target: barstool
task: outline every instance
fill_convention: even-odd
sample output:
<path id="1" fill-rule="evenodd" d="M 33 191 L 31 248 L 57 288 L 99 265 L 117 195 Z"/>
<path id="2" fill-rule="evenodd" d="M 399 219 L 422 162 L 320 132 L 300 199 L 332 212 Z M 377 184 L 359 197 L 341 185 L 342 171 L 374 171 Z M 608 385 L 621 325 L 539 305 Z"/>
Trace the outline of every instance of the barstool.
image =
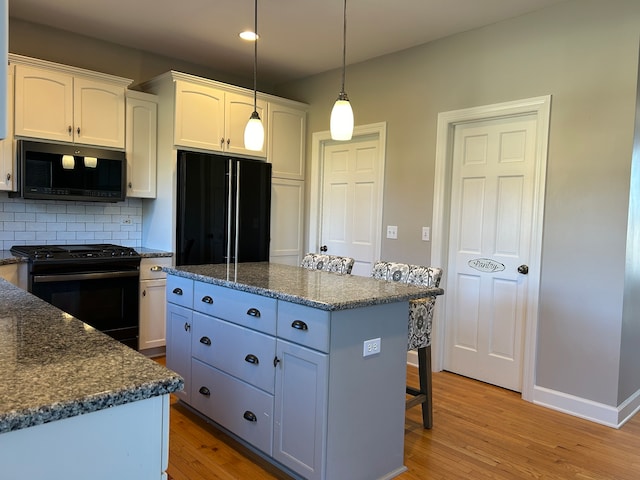
<path id="1" fill-rule="evenodd" d="M 301 267 L 311 270 L 319 270 L 341 274 L 351 274 L 355 260 L 350 257 L 311 253 L 307 253 L 303 258 L 301 263 Z"/>
<path id="2" fill-rule="evenodd" d="M 431 335 L 435 296 L 429 296 L 424 298 L 409 300 L 408 339 L 407 350 L 417 350 L 418 358 L 419 389 L 407 386 L 405 392 L 413 397 L 406 401 L 406 410 L 416 405 L 422 405 L 423 428 L 431 428 L 433 424 L 432 409 L 432 382 L 431 359 Z M 442 276 L 442 269 L 437 267 L 429 267 L 393 262 L 385 262 L 381 261 L 374 264 L 371 276 L 378 279 L 431 287 L 438 287 Z"/>

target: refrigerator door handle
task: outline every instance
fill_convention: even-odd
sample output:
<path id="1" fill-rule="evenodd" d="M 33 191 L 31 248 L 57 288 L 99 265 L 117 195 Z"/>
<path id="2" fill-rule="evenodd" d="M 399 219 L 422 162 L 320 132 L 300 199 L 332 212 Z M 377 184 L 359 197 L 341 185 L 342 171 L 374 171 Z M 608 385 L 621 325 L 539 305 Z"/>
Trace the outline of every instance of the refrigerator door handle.
<path id="1" fill-rule="evenodd" d="M 235 262 L 236 268 L 238 263 L 239 235 L 239 225 L 240 203 L 240 186 L 241 164 L 238 159 L 236 162 L 236 181 L 235 218 L 235 246 L 234 255 Z M 237 273 L 237 267 L 236 270 Z"/>
<path id="2" fill-rule="evenodd" d="M 228 163 L 228 194 L 227 203 L 228 201 L 227 210 L 228 213 L 227 218 L 227 266 L 231 260 L 231 247 L 232 217 L 231 217 L 233 197 L 233 160 L 229 158 Z"/>

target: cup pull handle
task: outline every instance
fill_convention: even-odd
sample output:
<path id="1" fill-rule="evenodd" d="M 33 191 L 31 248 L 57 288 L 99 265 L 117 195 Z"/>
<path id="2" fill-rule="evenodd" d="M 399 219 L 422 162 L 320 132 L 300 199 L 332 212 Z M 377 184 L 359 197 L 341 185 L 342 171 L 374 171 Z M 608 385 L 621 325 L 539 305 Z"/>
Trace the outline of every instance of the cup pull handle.
<path id="1" fill-rule="evenodd" d="M 247 311 L 247 315 L 252 316 L 258 318 L 262 315 L 261 314 L 259 310 L 255 308 L 251 308 Z"/>
<path id="2" fill-rule="evenodd" d="M 198 341 L 203 344 L 209 346 L 212 344 L 212 343 L 209 337 L 205 336 L 204 336 Z"/>
<path id="3" fill-rule="evenodd" d="M 306 323 L 300 320 L 294 320 L 291 325 L 292 328 L 304 331 L 308 331 L 308 327 Z"/>
<path id="4" fill-rule="evenodd" d="M 177 287 L 178 288 L 174 288 L 172 292 L 173 293 L 177 295 L 183 295 L 183 293 L 182 289 Z"/>
<path id="5" fill-rule="evenodd" d="M 249 354 L 245 357 L 245 361 L 252 364 L 257 365 L 259 364 L 259 360 L 258 357 L 252 354 Z"/>
<path id="6" fill-rule="evenodd" d="M 245 411 L 243 415 L 243 418 L 251 422 L 257 422 L 257 418 L 255 414 L 253 412 L 249 411 Z"/>

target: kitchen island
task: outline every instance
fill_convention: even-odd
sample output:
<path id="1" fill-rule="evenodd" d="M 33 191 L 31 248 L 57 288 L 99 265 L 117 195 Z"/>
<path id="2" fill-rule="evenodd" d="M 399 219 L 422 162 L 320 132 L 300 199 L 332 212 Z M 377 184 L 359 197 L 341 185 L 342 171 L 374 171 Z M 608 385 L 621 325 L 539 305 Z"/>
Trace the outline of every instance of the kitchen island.
<path id="1" fill-rule="evenodd" d="M 393 478 L 406 470 L 403 463 L 408 300 L 443 293 L 443 289 L 422 287 L 267 263 L 244 263 L 237 265 L 207 265 L 167 268 L 167 365 L 185 378 L 185 390 L 180 395 L 181 400 L 231 435 L 296 478 L 324 480 L 335 479 L 365 480 Z"/>
<path id="2" fill-rule="evenodd" d="M 165 479 L 168 460 L 168 428 L 169 394 L 180 389 L 184 383 L 180 376 L 36 297 L 4 280 L 0 280 L 0 462 L 3 478 L 32 480 L 37 479 L 63 478 L 67 480 L 110 480 L 115 479 L 158 480 Z"/>

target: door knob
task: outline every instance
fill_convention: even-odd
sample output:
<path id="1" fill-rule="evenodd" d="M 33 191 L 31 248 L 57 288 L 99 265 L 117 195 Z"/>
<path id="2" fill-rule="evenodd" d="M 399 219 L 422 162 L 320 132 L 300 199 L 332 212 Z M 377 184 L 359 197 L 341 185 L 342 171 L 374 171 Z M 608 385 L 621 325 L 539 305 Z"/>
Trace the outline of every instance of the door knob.
<path id="1" fill-rule="evenodd" d="M 322 252 L 326 252 L 328 251 L 328 247 L 326 245 L 322 245 L 320 248 L 321 253 Z"/>
<path id="2" fill-rule="evenodd" d="M 528 274 L 528 265 L 520 265 L 517 269 L 518 273 L 525 275 Z"/>

